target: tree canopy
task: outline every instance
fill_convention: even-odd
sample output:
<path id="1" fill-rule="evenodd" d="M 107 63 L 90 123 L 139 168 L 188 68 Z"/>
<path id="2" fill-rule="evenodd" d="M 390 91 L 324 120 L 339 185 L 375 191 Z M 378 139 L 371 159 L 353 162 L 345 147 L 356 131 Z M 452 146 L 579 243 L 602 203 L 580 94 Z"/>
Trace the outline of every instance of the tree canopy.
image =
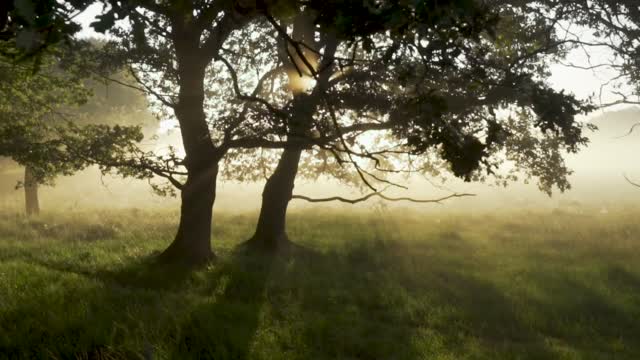
<path id="1" fill-rule="evenodd" d="M 92 25 L 98 31 L 111 33 L 114 39 L 93 54 L 91 67 L 61 61 L 70 70 L 116 82 L 104 69 L 124 68 L 137 84 L 124 84 L 145 91 L 159 118 L 175 118 L 179 124 L 185 156 L 143 150 L 135 143 L 141 139 L 139 128 L 93 124 L 81 127 L 71 123 L 57 130 L 61 138 L 37 142 L 61 149 L 73 154 L 73 161 L 59 161 L 71 170 L 87 164 L 99 164 L 103 170 L 146 179 L 160 176 L 181 193 L 183 205 L 177 237 L 163 258 L 197 262 L 212 256 L 208 237 L 220 163 L 234 150 L 235 154 L 254 154 L 255 150 L 284 149 L 270 183 L 290 184 L 282 197 L 285 211 L 303 151 L 324 161 L 332 159 L 331 173 L 378 191 L 380 184 L 402 186 L 388 179 L 387 174 L 417 172 L 434 160 L 454 175 L 468 181 L 492 177 L 502 182 L 514 178 L 517 170 L 537 179 L 542 190 L 550 193 L 554 186 L 565 191 L 569 186 L 563 152 L 575 152 L 587 142 L 576 116 L 592 109 L 590 105 L 548 85 L 550 61 L 562 58 L 575 42 L 560 37 L 557 26 L 573 8 L 570 2 L 498 0 L 485 2 L 466 0 L 397 2 L 393 1 L 360 2 L 275 0 L 269 1 L 160 2 L 141 0 L 127 2 L 102 0 L 103 12 Z M 34 20 L 52 10 L 64 24 L 72 24 L 66 15 L 94 2 L 79 1 L 50 4 L 34 12 Z M 19 2 L 7 12 L 4 28 L 16 35 L 29 24 L 25 5 Z M 74 29 L 58 24 L 60 33 L 72 34 Z M 505 163 L 513 164 L 511 173 L 500 173 Z M 236 155 L 227 164 L 243 164 Z M 288 176 L 279 175 L 278 170 L 288 169 Z M 589 24 L 597 19 L 585 18 Z"/>

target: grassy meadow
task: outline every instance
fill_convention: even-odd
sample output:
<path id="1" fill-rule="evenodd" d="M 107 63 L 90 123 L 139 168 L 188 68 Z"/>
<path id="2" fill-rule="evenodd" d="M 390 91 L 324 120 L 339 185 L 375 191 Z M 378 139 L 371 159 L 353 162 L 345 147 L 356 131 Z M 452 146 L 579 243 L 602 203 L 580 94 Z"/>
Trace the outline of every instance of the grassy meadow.
<path id="1" fill-rule="evenodd" d="M 601 212 L 523 211 L 497 214 L 421 213 L 389 209 L 367 212 L 342 212 L 328 209 L 299 211 L 289 216 L 289 235 L 300 247 L 287 256 L 272 258 L 240 253 L 234 249 L 252 233 L 256 214 L 216 214 L 213 238 L 218 260 L 195 272 L 154 265 L 150 258 L 169 244 L 176 228 L 177 215 L 170 211 L 123 210 L 87 213 L 49 213 L 31 220 L 10 211 L 0 212 L 0 359 L 475 359 L 640 359 L 640 209 L 623 209 Z"/>

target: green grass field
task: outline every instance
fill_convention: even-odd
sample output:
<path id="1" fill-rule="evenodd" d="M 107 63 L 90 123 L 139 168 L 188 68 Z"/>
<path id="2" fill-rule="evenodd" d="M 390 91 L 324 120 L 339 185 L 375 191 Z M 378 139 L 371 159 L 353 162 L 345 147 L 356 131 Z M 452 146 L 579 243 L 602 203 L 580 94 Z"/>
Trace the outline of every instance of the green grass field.
<path id="1" fill-rule="evenodd" d="M 233 249 L 251 235 L 254 215 L 216 215 L 213 243 L 220 259 L 203 269 L 190 273 L 177 268 L 159 268 L 149 260 L 171 241 L 177 220 L 173 212 L 120 211 L 85 214 L 49 214 L 32 220 L 7 212 L 0 213 L 0 358 L 75 359 L 525 359 L 640 359 L 640 210 L 621 210 L 602 213 L 527 212 L 471 215 L 397 212 L 345 213 L 326 210 L 298 212 L 289 217 L 289 234 L 301 247 L 288 256 L 275 258 L 242 255 Z"/>

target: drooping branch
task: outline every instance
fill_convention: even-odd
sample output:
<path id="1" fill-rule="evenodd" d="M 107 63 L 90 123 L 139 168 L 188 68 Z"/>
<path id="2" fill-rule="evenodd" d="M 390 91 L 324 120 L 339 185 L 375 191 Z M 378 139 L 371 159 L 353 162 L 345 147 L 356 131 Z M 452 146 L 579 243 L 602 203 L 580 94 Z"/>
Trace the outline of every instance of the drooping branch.
<path id="1" fill-rule="evenodd" d="M 628 130 L 628 132 L 623 135 L 615 138 L 618 139 L 626 137 L 632 134 L 635 129 L 635 128 L 640 127 L 640 122 L 635 124 Z"/>
<path id="2" fill-rule="evenodd" d="M 628 178 L 626 174 L 623 174 L 624 177 L 627 182 L 632 185 L 636 187 L 639 187 L 640 189 L 640 183 L 635 182 Z"/>
<path id="3" fill-rule="evenodd" d="M 154 90 L 139 77 L 131 66 L 129 66 L 129 72 L 136 82 L 142 86 L 146 92 L 152 95 L 159 101 L 166 106 L 171 108 L 175 108 L 175 103 L 166 99 L 165 97 L 170 95 L 161 94 Z"/>
<path id="4" fill-rule="evenodd" d="M 409 197 L 398 197 L 396 198 L 387 196 L 380 192 L 374 192 L 360 198 L 350 199 L 338 196 L 323 198 L 313 198 L 301 195 L 293 195 L 291 199 L 299 199 L 314 203 L 338 201 L 351 204 L 355 204 L 366 201 L 374 197 L 378 197 L 384 200 L 393 202 L 406 201 L 416 203 L 435 203 L 440 204 L 444 201 L 454 198 L 476 196 L 475 194 L 467 193 L 456 193 L 437 199 L 416 199 Z"/>

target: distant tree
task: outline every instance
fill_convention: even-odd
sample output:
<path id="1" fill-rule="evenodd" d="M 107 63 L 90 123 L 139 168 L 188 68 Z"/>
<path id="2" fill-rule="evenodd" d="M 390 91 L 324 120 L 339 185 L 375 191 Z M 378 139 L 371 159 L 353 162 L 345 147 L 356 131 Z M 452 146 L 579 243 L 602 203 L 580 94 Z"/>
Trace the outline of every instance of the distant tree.
<path id="1" fill-rule="evenodd" d="M 112 145 L 116 144 L 130 146 L 131 142 L 142 139 L 140 129 L 136 127 L 115 126 L 108 128 L 97 124 L 115 113 L 116 107 L 105 97 L 92 97 L 91 83 L 84 77 L 84 71 L 76 71 L 60 68 L 62 53 L 42 55 L 41 68 L 35 73 L 30 65 L 23 63 L 15 63 L 4 57 L 0 57 L 0 95 L 0 155 L 10 158 L 25 168 L 24 180 L 19 184 L 25 189 L 25 206 L 28 215 L 39 213 L 38 184 L 51 184 L 58 175 L 69 175 L 92 164 L 90 151 L 80 152 L 76 150 L 76 142 L 92 144 L 94 154 L 110 153 Z M 94 101 L 80 109 L 90 99 Z M 128 103 L 132 103 L 131 97 L 125 98 Z"/>
<path id="2" fill-rule="evenodd" d="M 76 78 L 70 77 L 61 72 L 55 73 L 49 65 L 47 70 L 35 74 L 29 66 L 12 64 L 5 60 L 0 63 L 1 76 L 3 80 L 0 84 L 2 96 L 0 106 L 2 121 L 0 125 L 0 154 L 11 157 L 26 168 L 23 182 L 27 214 L 34 214 L 39 212 L 37 192 L 37 184 L 46 181 L 56 174 L 67 174 L 78 169 L 81 165 L 59 152 L 57 146 L 47 146 L 46 142 L 50 132 L 53 132 L 46 120 L 48 115 L 64 106 L 81 104 L 89 95 Z M 45 158 L 47 165 L 39 167 L 34 164 L 43 163 Z"/>

